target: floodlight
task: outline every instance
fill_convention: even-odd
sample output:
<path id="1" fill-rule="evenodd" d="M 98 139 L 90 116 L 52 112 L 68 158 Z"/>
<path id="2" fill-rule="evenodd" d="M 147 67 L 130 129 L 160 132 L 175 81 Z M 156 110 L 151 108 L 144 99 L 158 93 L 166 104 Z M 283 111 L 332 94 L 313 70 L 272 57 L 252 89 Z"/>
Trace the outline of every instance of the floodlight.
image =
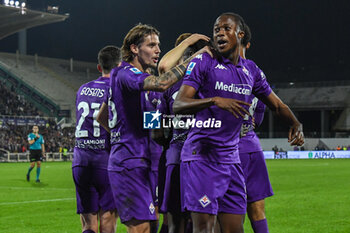
<path id="1" fill-rule="evenodd" d="M 26 4 L 25 2 L 22 2 L 21 5 L 22 8 L 25 8 Z"/>
<path id="2" fill-rule="evenodd" d="M 18 7 L 19 5 L 19 1 L 15 1 L 15 6 Z"/>
<path id="3" fill-rule="evenodd" d="M 14 1 L 12 0 L 10 2 L 11 7 L 12 6 L 14 5 Z"/>
<path id="4" fill-rule="evenodd" d="M 7 5 L 9 5 L 9 0 L 4 0 L 4 4 Z"/>

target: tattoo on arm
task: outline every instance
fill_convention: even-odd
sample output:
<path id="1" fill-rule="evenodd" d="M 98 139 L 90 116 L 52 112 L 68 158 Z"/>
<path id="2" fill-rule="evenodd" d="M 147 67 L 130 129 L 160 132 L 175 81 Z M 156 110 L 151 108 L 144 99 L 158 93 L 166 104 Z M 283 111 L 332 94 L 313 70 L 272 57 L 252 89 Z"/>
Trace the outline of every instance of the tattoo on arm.
<path id="1" fill-rule="evenodd" d="M 152 75 L 148 77 L 144 80 L 144 90 L 163 91 L 164 91 L 178 81 L 181 80 L 185 73 L 187 63 L 183 63 L 173 68 L 167 72 L 157 77 Z"/>

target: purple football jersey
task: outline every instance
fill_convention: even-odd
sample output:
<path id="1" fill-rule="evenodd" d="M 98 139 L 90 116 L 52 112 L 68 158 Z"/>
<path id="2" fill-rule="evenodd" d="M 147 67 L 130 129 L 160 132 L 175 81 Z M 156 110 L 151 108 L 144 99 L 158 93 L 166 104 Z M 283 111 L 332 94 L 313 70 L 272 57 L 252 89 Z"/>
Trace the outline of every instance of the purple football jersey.
<path id="1" fill-rule="evenodd" d="M 196 89 L 198 98 L 209 98 L 217 96 L 228 98 L 232 98 L 248 102 L 252 93 L 257 96 L 266 96 L 271 93 L 271 89 L 265 78 L 262 78 L 257 68 L 253 69 L 251 66 L 248 71 L 248 66 L 243 59 L 239 58 L 238 64 L 234 65 L 228 59 L 222 58 L 211 58 L 208 54 L 204 53 L 195 57 L 189 64 L 183 81 L 183 85 L 189 85 Z M 181 161 L 199 160 L 212 161 L 220 163 L 240 163 L 238 151 L 239 136 L 243 119 L 241 117 L 237 119 L 233 114 L 214 105 L 201 111 L 197 112 L 195 116 L 196 122 L 189 133 L 181 154 Z M 205 122 L 208 123 L 205 128 Z M 198 120 L 201 123 L 197 124 Z"/>
<path id="2" fill-rule="evenodd" d="M 180 164 L 180 154 L 184 143 L 187 137 L 189 130 L 184 127 L 172 127 L 172 137 L 166 156 L 167 160 L 166 165 L 173 164 Z M 161 102 L 158 108 L 163 115 L 165 114 L 169 116 L 175 116 L 173 109 L 173 104 L 175 99 L 182 84 L 182 81 L 179 81 L 166 91 L 161 97 Z M 166 120 L 176 121 L 177 120 L 181 120 L 179 119 L 170 118 Z M 185 122 L 188 118 L 180 118 Z"/>
<path id="3" fill-rule="evenodd" d="M 145 105 L 142 103 L 143 87 L 143 81 L 150 75 L 142 72 L 128 63 L 123 61 L 122 64 L 111 72 L 110 89 L 108 104 L 109 108 L 109 128 L 111 128 L 111 150 L 108 170 L 113 171 L 120 171 L 127 167 L 129 169 L 137 167 L 150 167 L 149 138 L 149 130 L 143 129 L 143 115 Z"/>
<path id="4" fill-rule="evenodd" d="M 103 77 L 98 78 L 98 79 L 82 85 L 79 89 L 76 96 L 76 128 L 75 135 L 76 141 L 74 151 L 74 157 L 72 165 L 73 167 L 78 166 L 91 166 L 106 169 L 108 163 L 110 147 L 110 137 L 108 132 L 97 122 L 96 117 L 103 102 L 107 102 L 107 95 L 109 88 L 109 78 Z"/>
<path id="5" fill-rule="evenodd" d="M 142 108 L 148 111 L 153 111 L 157 110 L 161 100 L 160 99 L 161 94 L 160 92 L 148 91 L 144 91 L 142 95 L 142 100 L 144 105 L 146 105 Z M 162 146 L 155 142 L 151 137 L 151 130 L 149 130 L 150 140 L 149 148 L 150 152 L 151 164 L 151 170 L 153 171 L 157 171 L 158 169 L 159 160 L 162 152 Z"/>

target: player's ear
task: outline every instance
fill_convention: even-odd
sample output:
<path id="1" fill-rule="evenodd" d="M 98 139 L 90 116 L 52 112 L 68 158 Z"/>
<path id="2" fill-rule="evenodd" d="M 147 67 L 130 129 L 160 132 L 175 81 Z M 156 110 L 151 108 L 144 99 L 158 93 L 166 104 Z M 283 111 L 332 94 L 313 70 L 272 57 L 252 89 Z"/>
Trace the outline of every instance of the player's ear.
<path id="1" fill-rule="evenodd" d="M 246 49 L 249 49 L 251 45 L 251 43 L 249 41 L 246 46 Z"/>
<path id="2" fill-rule="evenodd" d="M 244 31 L 239 31 L 238 33 L 238 37 L 239 39 L 243 39 L 244 35 L 245 35 Z"/>
<path id="3" fill-rule="evenodd" d="M 97 67 L 98 70 L 101 74 L 103 72 L 102 68 L 100 64 L 98 64 Z"/>
<path id="4" fill-rule="evenodd" d="M 133 54 L 137 54 L 138 52 L 138 46 L 134 44 L 131 44 L 130 46 L 130 50 Z"/>

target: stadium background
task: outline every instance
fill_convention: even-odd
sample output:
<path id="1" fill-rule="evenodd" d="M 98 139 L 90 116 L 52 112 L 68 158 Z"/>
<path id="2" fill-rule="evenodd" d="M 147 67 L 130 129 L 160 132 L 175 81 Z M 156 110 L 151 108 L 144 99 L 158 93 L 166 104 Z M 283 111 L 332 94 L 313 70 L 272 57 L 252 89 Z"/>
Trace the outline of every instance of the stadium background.
<path id="1" fill-rule="evenodd" d="M 350 69 L 349 65 L 350 37 L 348 13 L 350 9 L 350 4 L 345 1 L 330 2 L 325 0 L 317 1 L 243 1 L 141 1 L 26 1 L 26 14 L 21 14 L 18 8 L 16 18 L 4 13 L 10 7 L 1 5 L 1 31 L 14 29 L 23 16 L 32 16 L 43 24 L 59 21 L 63 22 L 36 27 L 36 23 L 22 25 L 14 31 L 28 27 L 32 28 L 4 37 L 0 41 L 0 123 L 0 160 L 5 161 L 26 161 L 28 157 L 24 152 L 27 146 L 25 138 L 34 122 L 41 124 L 40 131 L 45 137 L 49 153 L 48 160 L 63 160 L 63 147 L 71 151 L 74 145 L 74 110 L 74 94 L 81 84 L 97 77 L 96 64 L 96 55 L 100 48 L 108 44 L 121 45 L 123 37 L 131 27 L 140 22 L 154 25 L 161 33 L 162 55 L 171 49 L 177 36 L 184 32 L 196 32 L 211 35 L 212 25 L 216 17 L 223 12 L 233 11 L 242 15 L 252 31 L 252 46 L 247 55 L 263 69 L 276 93 L 289 105 L 303 124 L 307 140 L 303 149 L 307 151 L 329 150 L 350 150 Z M 345 194 L 350 190 L 347 168 L 350 160 L 302 161 L 286 160 L 280 161 L 268 160 L 272 183 L 277 195 L 267 201 L 268 218 L 271 218 L 271 232 L 350 232 L 350 222 L 341 216 L 349 216 L 349 198 Z M 22 163 L 0 163 L 1 186 L 0 204 L 4 209 L 1 214 L 1 232 L 79 232 L 79 222 L 75 211 L 74 188 L 71 178 L 69 162 L 53 162 L 44 164 L 41 185 L 28 184 L 23 180 L 27 165 Z M 269 151 L 276 145 L 280 155 L 273 158 L 287 158 L 285 151 L 295 150 L 286 143 L 287 129 L 267 111 L 263 124 L 258 130 L 264 150 Z M 47 217 L 50 212 L 55 221 L 50 222 Z M 28 215 L 37 217 L 29 222 Z M 56 222 L 55 230 L 49 227 Z M 331 158 L 328 154 L 318 157 Z M 59 6 L 57 11 L 51 6 Z M 67 221 L 72 222 L 64 226 Z"/>

